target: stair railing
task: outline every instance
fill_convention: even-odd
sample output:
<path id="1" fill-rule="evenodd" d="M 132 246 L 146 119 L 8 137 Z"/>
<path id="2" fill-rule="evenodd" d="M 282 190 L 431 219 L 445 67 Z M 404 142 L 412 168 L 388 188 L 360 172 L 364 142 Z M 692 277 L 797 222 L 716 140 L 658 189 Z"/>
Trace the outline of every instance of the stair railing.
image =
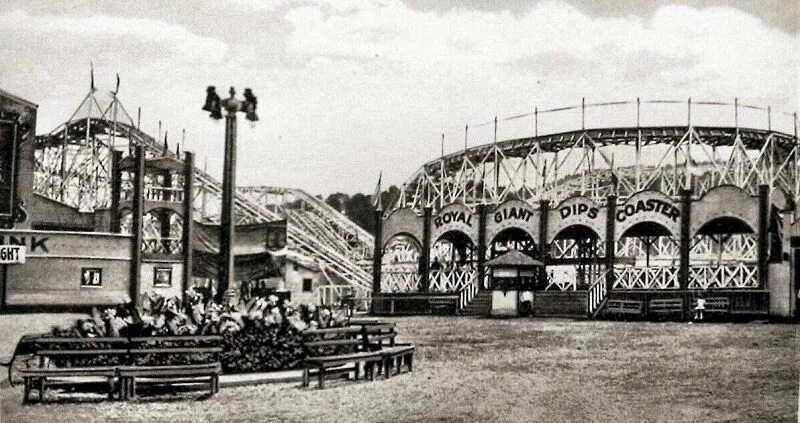
<path id="1" fill-rule="evenodd" d="M 478 287 L 474 282 L 470 282 L 462 287 L 459 291 L 459 296 L 458 311 L 462 310 L 473 300 L 475 296 L 478 291 Z"/>
<path id="2" fill-rule="evenodd" d="M 598 274 L 588 289 L 587 303 L 588 316 L 593 316 L 596 310 L 602 305 L 606 298 L 607 292 L 606 275 L 614 269 L 609 269 L 606 271 Z"/>

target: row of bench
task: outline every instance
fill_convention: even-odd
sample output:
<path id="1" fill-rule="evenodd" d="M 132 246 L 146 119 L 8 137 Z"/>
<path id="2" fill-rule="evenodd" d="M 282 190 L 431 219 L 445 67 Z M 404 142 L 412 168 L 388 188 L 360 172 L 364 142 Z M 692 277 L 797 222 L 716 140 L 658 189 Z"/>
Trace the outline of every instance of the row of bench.
<path id="1" fill-rule="evenodd" d="M 631 300 L 609 299 L 604 310 L 605 316 L 622 316 L 641 317 L 646 315 L 665 316 L 682 314 L 684 311 L 684 300 L 679 298 L 677 299 L 652 299 L 647 302 L 647 309 L 645 312 L 645 301 Z M 711 315 L 728 315 L 730 312 L 730 303 L 728 298 L 724 297 L 710 297 L 706 299 L 704 313 Z M 690 304 L 690 313 L 694 310 L 693 304 Z"/>
<path id="2" fill-rule="evenodd" d="M 104 381 L 109 399 L 131 400 L 137 397 L 137 386 L 143 383 L 165 385 L 180 384 L 207 385 L 210 396 L 218 392 L 221 369 L 222 336 L 207 336 L 113 337 L 79 338 L 69 337 L 25 336 L 18 343 L 14 357 L 33 356 L 24 363 L 25 367 L 14 369 L 24 383 L 23 404 L 32 401 L 31 392 L 38 392 L 38 402 L 45 402 L 47 388 L 59 385 L 75 385 L 74 379 L 90 377 Z M 325 379 L 329 375 L 353 372 L 357 380 L 363 371 L 365 379 L 374 380 L 377 374 L 389 378 L 393 373 L 400 374 L 404 368 L 412 372 L 414 345 L 395 343 L 396 333 L 394 324 L 373 320 L 365 320 L 357 325 L 337 328 L 312 329 L 302 332 L 307 355 L 303 362 L 303 386 L 308 386 L 311 372 L 316 372 L 319 388 L 323 388 Z M 9 381 L 15 364 L 13 357 L 9 369 Z"/>
<path id="3" fill-rule="evenodd" d="M 409 372 L 413 371 L 413 356 L 416 346 L 409 344 L 400 344 L 395 342 L 396 334 L 395 324 L 369 320 L 361 322 L 361 327 L 347 327 L 307 330 L 303 332 L 305 346 L 309 355 L 304 359 L 302 386 L 309 387 L 312 370 L 316 372 L 319 389 L 323 389 L 326 376 L 338 374 L 353 374 L 354 379 L 358 380 L 363 372 L 364 377 L 372 381 L 376 375 L 383 374 L 388 380 L 393 373 L 400 374 L 405 366 Z"/>
<path id="4" fill-rule="evenodd" d="M 37 363 L 32 367 L 28 361 L 25 368 L 17 369 L 17 373 L 24 381 L 23 404 L 31 400 L 31 391 L 38 390 L 38 402 L 45 402 L 47 386 L 58 384 L 57 380 L 70 377 L 97 377 L 106 379 L 109 399 L 118 398 L 122 400 L 135 399 L 138 382 L 166 384 L 176 383 L 207 384 L 210 394 L 218 393 L 218 381 L 221 370 L 220 357 L 222 336 L 204 336 L 116 337 L 73 338 L 69 337 L 24 337 L 18 344 L 14 357 L 31 353 Z M 96 361 L 97 365 L 83 366 L 71 366 L 74 361 Z M 164 364 L 148 365 L 152 360 Z M 52 362 L 65 364 L 61 366 L 51 366 Z M 8 373 L 11 380 L 11 365 Z M 174 360 L 176 355 L 183 359 Z"/>

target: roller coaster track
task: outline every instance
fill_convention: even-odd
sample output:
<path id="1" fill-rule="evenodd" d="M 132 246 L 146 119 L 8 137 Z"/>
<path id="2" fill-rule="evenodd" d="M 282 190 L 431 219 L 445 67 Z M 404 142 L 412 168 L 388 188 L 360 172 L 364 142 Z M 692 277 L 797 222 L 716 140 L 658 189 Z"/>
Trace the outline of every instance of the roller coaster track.
<path id="1" fill-rule="evenodd" d="M 36 137 L 37 154 L 35 191 L 40 194 L 84 211 L 108 206 L 107 191 L 97 189 L 110 182 L 110 151 L 115 149 L 129 155 L 132 146 L 144 146 L 148 155 L 180 158 L 161 143 L 136 127 L 122 105 L 116 99 L 104 109 L 96 99 L 92 91 L 70 119 L 48 134 Z M 254 189 L 246 188 L 234 196 L 236 221 L 241 224 L 288 219 L 287 232 L 289 250 L 314 258 L 330 282 L 340 284 L 345 283 L 367 291 L 371 291 L 371 273 L 362 266 L 371 256 L 372 236 L 325 203 L 298 189 L 278 188 L 301 201 L 304 206 L 301 210 L 285 206 L 273 207 L 255 201 L 250 194 Z M 222 183 L 203 170 L 194 168 L 195 197 L 193 202 L 197 218 L 209 221 L 218 221 L 218 214 L 211 209 L 218 207 L 222 192 Z M 117 113 L 122 117 L 127 121 L 117 120 Z"/>

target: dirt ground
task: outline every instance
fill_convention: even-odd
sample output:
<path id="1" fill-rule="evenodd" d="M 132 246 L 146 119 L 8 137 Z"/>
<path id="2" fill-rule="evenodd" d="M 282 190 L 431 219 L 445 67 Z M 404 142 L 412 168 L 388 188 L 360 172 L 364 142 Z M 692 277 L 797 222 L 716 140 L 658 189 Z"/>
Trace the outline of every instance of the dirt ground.
<path id="1" fill-rule="evenodd" d="M 334 381 L 323 390 L 298 388 L 298 382 L 222 389 L 218 395 L 203 400 L 198 394 L 141 399 L 134 403 L 110 402 L 97 397 L 42 405 L 21 406 L 21 386 L 1 390 L 2 422 L 78 421 L 83 422 L 126 421 L 423 422 L 538 422 L 796 422 L 798 402 L 798 325 L 781 324 L 704 324 L 513 319 L 504 320 L 455 317 L 412 317 L 395 319 L 402 341 L 417 344 L 414 372 L 375 382 Z M 15 324 L 1 321 L 15 316 L 0 316 L 0 327 L 4 332 Z"/>

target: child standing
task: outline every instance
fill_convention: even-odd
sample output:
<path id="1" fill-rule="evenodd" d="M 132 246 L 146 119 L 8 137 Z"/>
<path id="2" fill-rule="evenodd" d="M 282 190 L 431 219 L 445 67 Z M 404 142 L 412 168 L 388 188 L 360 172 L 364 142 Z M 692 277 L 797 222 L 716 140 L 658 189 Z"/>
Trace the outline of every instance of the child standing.
<path id="1" fill-rule="evenodd" d="M 702 321 L 704 317 L 704 312 L 706 300 L 705 299 L 703 293 L 700 293 L 696 301 L 696 305 L 695 309 L 694 318 L 695 321 Z"/>

